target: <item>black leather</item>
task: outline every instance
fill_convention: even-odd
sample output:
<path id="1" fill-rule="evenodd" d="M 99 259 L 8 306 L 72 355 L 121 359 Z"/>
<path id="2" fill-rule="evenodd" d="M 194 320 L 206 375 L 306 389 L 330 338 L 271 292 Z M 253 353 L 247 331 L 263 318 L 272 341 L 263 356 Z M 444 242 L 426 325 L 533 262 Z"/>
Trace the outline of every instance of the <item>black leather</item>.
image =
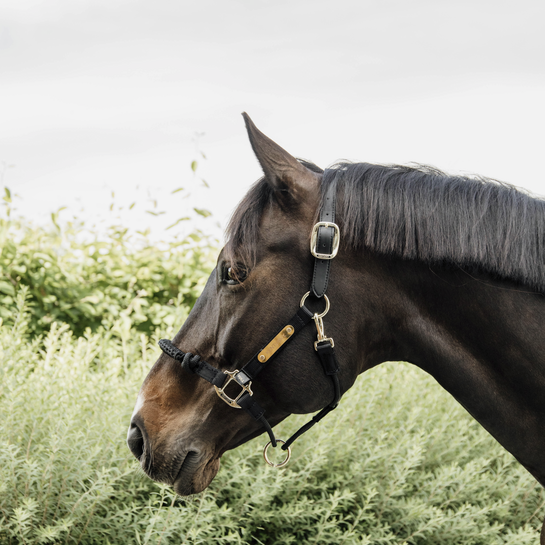
<path id="1" fill-rule="evenodd" d="M 256 420 L 261 422 L 269 436 L 271 443 L 274 448 L 277 446 L 276 439 L 272 428 L 266 418 L 264 417 L 265 411 L 246 391 L 241 397 L 238 402 L 241 408 L 242 408 Z"/>
<path id="2" fill-rule="evenodd" d="M 159 340 L 159 346 L 164 353 L 181 363 L 182 367 L 196 374 L 215 386 L 221 388 L 227 379 L 227 375 L 220 370 L 203 361 L 200 357 L 189 352 L 185 353 L 173 345 L 171 341 L 166 339 Z"/>
<path id="3" fill-rule="evenodd" d="M 160 347 L 163 352 L 181 363 L 182 367 L 220 388 L 224 385 L 228 377 L 225 373 L 207 363 L 198 356 L 189 353 L 185 353 L 173 345 L 170 340 L 163 339 L 158 342 Z M 256 420 L 261 422 L 269 436 L 273 447 L 277 445 L 275 437 L 271 427 L 264 415 L 266 411 L 246 392 L 245 392 L 236 403 Z M 248 384 L 273 358 L 276 353 L 263 364 L 257 359 L 261 349 L 239 372 L 235 377 L 235 381 L 242 385 Z M 288 342 L 308 324 L 313 318 L 313 314 L 303 305 L 286 325 L 292 325 L 294 331 L 288 340 Z"/>
<path id="4" fill-rule="evenodd" d="M 298 311 L 286 324 L 294 327 L 294 332 L 288 340 L 288 342 L 308 324 L 313 319 L 313 314 L 303 306 Z M 243 372 L 253 380 L 259 373 L 272 359 L 272 357 L 263 363 L 258 360 L 258 355 L 264 347 L 262 347 L 242 369 Z"/>
<path id="5" fill-rule="evenodd" d="M 334 375 L 339 371 L 339 367 L 336 358 L 332 344 L 328 341 L 322 342 L 317 345 L 316 349 L 325 374 L 329 376 Z"/>
<path id="6" fill-rule="evenodd" d="M 323 297 L 326 292 L 329 280 L 331 260 L 315 258 L 315 262 L 311 287 L 311 292 L 315 297 L 319 298 Z M 323 206 L 320 213 L 319 220 L 321 222 L 335 223 L 336 187 L 336 179 L 330 185 L 325 196 Z M 320 254 L 331 254 L 333 247 L 335 230 L 331 227 L 319 226 L 318 231 L 316 245 L 316 252 Z"/>
<path id="7" fill-rule="evenodd" d="M 258 420 L 264 415 L 265 411 L 246 391 L 238 400 L 238 404 L 257 420 Z"/>

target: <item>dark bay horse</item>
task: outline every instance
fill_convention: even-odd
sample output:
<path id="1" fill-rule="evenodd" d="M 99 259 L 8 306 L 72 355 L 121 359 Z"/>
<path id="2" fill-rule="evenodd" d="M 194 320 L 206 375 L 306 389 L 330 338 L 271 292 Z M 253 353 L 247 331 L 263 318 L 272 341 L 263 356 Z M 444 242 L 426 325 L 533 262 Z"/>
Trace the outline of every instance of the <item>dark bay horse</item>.
<path id="1" fill-rule="evenodd" d="M 409 361 L 435 377 L 542 485 L 545 481 L 545 203 L 505 184 L 479 178 L 448 176 L 432 168 L 341 163 L 326 171 L 296 159 L 260 132 L 245 114 L 250 142 L 264 173 L 238 206 L 228 227 L 227 242 L 200 298 L 172 343 L 162 340 L 164 351 L 151 370 L 140 391 L 128 435 L 129 446 L 150 478 L 171 484 L 180 496 L 205 490 L 218 471 L 222 454 L 267 430 L 274 446 L 272 427 L 293 413 L 309 413 L 334 407 L 339 396 L 351 387 L 359 374 L 385 361 Z M 322 234 L 328 239 L 327 250 L 320 254 Z M 317 358 L 314 342 L 328 349 Z M 328 314 L 321 319 L 326 297 L 331 304 Z M 302 307 L 299 301 L 307 291 L 313 292 Z M 334 221 L 324 221 L 323 212 L 334 214 Z M 315 239 L 313 253 L 308 249 L 312 232 Z M 331 259 L 338 243 L 338 255 Z"/>

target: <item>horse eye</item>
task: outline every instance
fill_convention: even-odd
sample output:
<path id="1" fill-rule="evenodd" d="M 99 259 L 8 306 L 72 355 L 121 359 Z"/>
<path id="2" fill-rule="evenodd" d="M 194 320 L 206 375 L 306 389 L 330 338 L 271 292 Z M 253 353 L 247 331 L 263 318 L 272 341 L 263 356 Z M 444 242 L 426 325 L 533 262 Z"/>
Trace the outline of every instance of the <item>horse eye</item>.
<path id="1" fill-rule="evenodd" d="M 248 274 L 246 269 L 243 267 L 228 267 L 225 271 L 223 277 L 225 283 L 230 285 L 234 285 L 242 283 L 246 278 Z"/>

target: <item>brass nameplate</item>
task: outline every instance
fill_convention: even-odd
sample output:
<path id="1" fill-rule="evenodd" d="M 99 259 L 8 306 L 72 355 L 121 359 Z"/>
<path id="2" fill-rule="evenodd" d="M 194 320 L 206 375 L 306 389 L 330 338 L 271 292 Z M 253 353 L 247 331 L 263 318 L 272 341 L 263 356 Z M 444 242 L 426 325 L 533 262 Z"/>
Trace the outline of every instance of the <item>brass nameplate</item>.
<path id="1" fill-rule="evenodd" d="M 270 359 L 289 338 L 293 335 L 294 331 L 294 327 L 292 325 L 288 325 L 282 329 L 258 355 L 258 360 L 260 363 L 264 363 Z"/>

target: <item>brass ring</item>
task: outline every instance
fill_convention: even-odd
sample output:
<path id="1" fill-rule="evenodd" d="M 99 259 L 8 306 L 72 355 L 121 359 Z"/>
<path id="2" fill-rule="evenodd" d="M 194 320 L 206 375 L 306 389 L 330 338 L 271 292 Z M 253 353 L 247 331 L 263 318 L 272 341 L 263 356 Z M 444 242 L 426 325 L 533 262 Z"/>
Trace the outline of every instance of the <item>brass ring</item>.
<path id="1" fill-rule="evenodd" d="M 323 318 L 328 312 L 330 308 L 330 302 L 327 296 L 324 293 L 323 297 L 325 298 L 326 306 L 325 310 L 320 314 L 316 316 L 319 318 Z M 300 307 L 303 307 L 305 302 L 307 298 L 310 294 L 309 290 L 302 298 L 300 303 Z"/>
<path id="2" fill-rule="evenodd" d="M 272 467 L 279 468 L 285 466 L 289 461 L 291 457 L 291 449 L 289 446 L 287 449 L 287 455 L 285 459 L 281 462 L 276 464 L 270 461 L 267 455 L 268 448 L 272 445 L 270 440 L 264 448 L 263 452 L 263 456 L 267 464 Z M 277 443 L 285 444 L 285 441 L 281 440 L 276 440 Z"/>

